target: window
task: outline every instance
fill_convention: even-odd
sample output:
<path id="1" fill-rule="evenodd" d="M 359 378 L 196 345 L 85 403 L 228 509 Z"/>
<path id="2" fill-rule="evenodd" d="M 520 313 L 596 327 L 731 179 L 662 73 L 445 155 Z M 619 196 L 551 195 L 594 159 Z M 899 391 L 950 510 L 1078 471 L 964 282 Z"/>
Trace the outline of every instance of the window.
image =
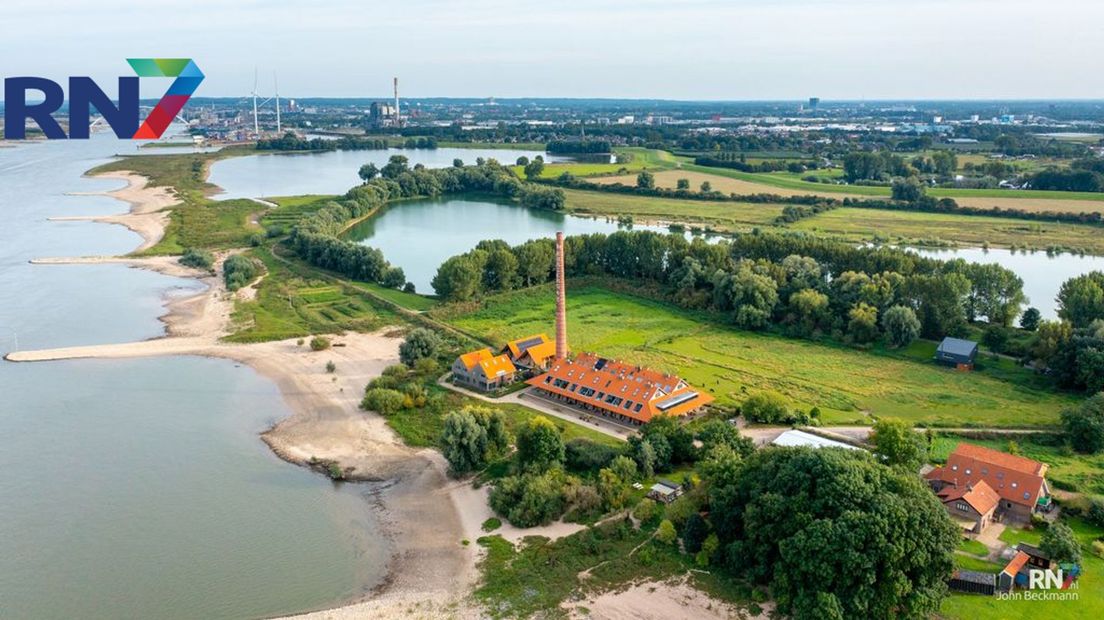
<path id="1" fill-rule="evenodd" d="M 969 508 L 967 504 L 963 502 L 957 502 L 956 504 L 956 508 L 961 511 L 965 512 L 969 512 Z"/>
<path id="2" fill-rule="evenodd" d="M 1024 500 L 1029 499 L 1030 495 L 1030 493 L 1028 492 L 1024 492 L 1023 494 Z"/>
<path id="3" fill-rule="evenodd" d="M 953 471 L 957 471 L 958 470 L 958 466 L 956 465 L 952 465 L 952 469 Z"/>
<path id="4" fill-rule="evenodd" d="M 972 472 L 971 469 L 967 468 L 965 471 L 966 476 L 967 475 L 971 475 Z"/>
<path id="5" fill-rule="evenodd" d="M 1012 488 L 1017 488 L 1018 485 L 1017 482 L 1012 482 L 1011 485 Z"/>

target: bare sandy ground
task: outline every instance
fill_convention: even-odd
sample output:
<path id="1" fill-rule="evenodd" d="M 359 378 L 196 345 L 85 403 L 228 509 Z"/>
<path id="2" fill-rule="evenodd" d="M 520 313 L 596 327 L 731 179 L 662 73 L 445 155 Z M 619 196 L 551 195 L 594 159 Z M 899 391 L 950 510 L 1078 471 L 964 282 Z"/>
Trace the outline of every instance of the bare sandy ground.
<path id="1" fill-rule="evenodd" d="M 770 607 L 766 604 L 762 605 L 763 611 L 757 615 L 712 598 L 689 585 L 685 579 L 662 582 L 644 582 L 620 591 L 608 592 L 563 606 L 572 618 L 594 620 L 713 620 L 769 618 Z"/>
<path id="2" fill-rule="evenodd" d="M 134 251 L 141 251 L 153 246 L 163 238 L 169 215 L 167 208 L 180 202 L 168 187 L 149 187 L 147 178 L 132 172 L 124 171 L 98 174 L 96 178 L 108 178 L 125 180 L 128 184 L 120 189 L 107 192 L 96 192 L 74 195 L 107 195 L 126 202 L 131 206 L 129 213 L 107 215 L 50 217 L 49 221 L 89 221 L 121 225 L 141 236 L 144 242 Z"/>

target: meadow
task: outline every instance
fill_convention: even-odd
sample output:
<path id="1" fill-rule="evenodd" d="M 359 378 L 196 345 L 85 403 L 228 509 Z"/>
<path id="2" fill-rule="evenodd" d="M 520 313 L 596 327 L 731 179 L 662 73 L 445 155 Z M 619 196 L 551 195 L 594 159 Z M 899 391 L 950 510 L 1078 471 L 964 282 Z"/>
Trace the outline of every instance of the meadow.
<path id="1" fill-rule="evenodd" d="M 861 242 L 875 240 L 904 244 L 923 244 L 935 241 L 970 246 L 983 246 L 987 244 L 996 246 L 1046 249 L 1050 247 L 1077 249 L 1096 254 L 1104 253 L 1104 231 L 1098 226 L 1022 220 L 1010 218 L 846 207 L 827 211 L 789 225 L 792 228 Z"/>
<path id="2" fill-rule="evenodd" d="M 711 228 L 720 231 L 747 231 L 753 228 L 773 225 L 775 218 L 782 214 L 783 205 L 675 199 L 566 189 L 566 211 L 579 215 L 630 216 L 639 221 L 651 221 L 674 222 Z"/>
<path id="3" fill-rule="evenodd" d="M 825 424 L 869 424 L 874 416 L 894 416 L 918 425 L 989 427 L 1043 427 L 1056 425 L 1060 410 L 1075 400 L 1042 386 L 1026 372 L 960 373 L 911 356 L 908 351 L 862 350 L 840 345 L 787 338 L 777 334 L 740 331 L 717 321 L 714 316 L 689 312 L 667 304 L 590 286 L 572 287 L 568 295 L 568 332 L 573 352 L 587 351 L 680 374 L 689 382 L 712 393 L 721 405 L 737 405 L 750 393 L 768 389 L 781 393 L 798 409 L 819 408 Z M 498 342 L 552 329 L 553 290 L 546 286 L 490 297 L 477 310 L 442 307 L 430 314 L 467 332 Z"/>

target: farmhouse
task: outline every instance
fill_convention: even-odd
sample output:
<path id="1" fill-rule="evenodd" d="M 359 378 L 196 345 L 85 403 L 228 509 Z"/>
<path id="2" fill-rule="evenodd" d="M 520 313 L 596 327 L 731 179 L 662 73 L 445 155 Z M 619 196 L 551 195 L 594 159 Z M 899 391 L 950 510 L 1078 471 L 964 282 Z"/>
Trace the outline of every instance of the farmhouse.
<path id="1" fill-rule="evenodd" d="M 959 443 L 949 456 L 945 465 L 933 469 L 924 476 L 940 498 L 953 497 L 950 501 L 955 502 L 969 494 L 983 508 L 986 504 L 986 492 L 978 490 L 982 481 L 1000 498 L 994 514 L 1000 519 L 1027 522 L 1037 510 L 1048 510 L 1050 506 L 1049 488 L 1045 479 L 1047 464 L 968 443 Z"/>
<path id="2" fill-rule="evenodd" d="M 714 401 L 712 396 L 689 385 L 678 376 L 585 353 L 572 358 L 559 359 L 553 362 L 548 372 L 526 381 L 546 397 L 594 412 L 621 422 L 643 425 L 657 415 L 681 416 L 689 414 Z"/>
<path id="3" fill-rule="evenodd" d="M 488 347 L 460 355 L 454 362 L 451 371 L 455 382 L 484 391 L 494 390 L 514 382 L 517 371 L 509 357 L 505 355 L 494 355 Z"/>
<path id="4" fill-rule="evenodd" d="M 974 366 L 978 352 L 978 342 L 949 337 L 946 337 L 937 348 L 935 358 L 938 362 L 955 367 L 960 370 L 972 370 Z"/>
<path id="5" fill-rule="evenodd" d="M 556 355 L 556 343 L 543 333 L 513 340 L 507 343 L 499 353 L 508 355 L 515 366 L 532 371 L 541 371 L 546 370 Z"/>
<path id="6" fill-rule="evenodd" d="M 937 495 L 952 519 L 962 527 L 965 532 L 976 534 L 981 533 L 993 520 L 996 509 L 1001 500 L 998 495 L 984 480 L 980 480 L 975 483 L 958 486 L 948 486 L 939 491 Z"/>

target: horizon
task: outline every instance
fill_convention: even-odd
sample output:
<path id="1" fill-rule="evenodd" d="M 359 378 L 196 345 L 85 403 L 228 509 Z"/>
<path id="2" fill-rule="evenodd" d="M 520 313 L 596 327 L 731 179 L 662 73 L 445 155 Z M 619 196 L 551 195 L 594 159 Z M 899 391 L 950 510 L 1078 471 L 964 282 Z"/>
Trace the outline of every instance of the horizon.
<path id="1" fill-rule="evenodd" d="M 825 101 L 1008 100 L 1104 100 L 1104 84 L 1070 77 L 1095 74 L 1104 46 L 1095 26 L 1104 16 L 1104 6 L 1079 0 L 1054 0 L 1043 13 L 1027 0 L 931 0 L 920 5 L 866 0 L 784 0 L 780 2 L 696 0 L 676 5 L 648 0 L 626 7 L 612 0 L 570 1 L 552 9 L 533 1 L 478 0 L 462 7 L 436 0 L 370 7 L 344 0 L 317 7 L 284 1 L 225 6 L 212 0 L 175 0 L 152 7 L 129 0 L 114 0 L 92 7 L 70 0 L 43 3 L 13 0 L 0 9 L 7 33 L 0 50 L 8 61 L 2 76 L 35 75 L 59 81 L 70 75 L 88 75 L 106 86 L 113 77 L 130 74 L 125 57 L 194 57 L 207 76 L 198 97 L 243 97 L 251 91 L 256 68 L 259 93 L 271 94 L 276 73 L 283 92 L 330 98 L 360 98 L 363 92 L 389 91 L 391 77 L 398 75 L 403 98 L 531 98 L 536 90 L 574 99 L 652 99 L 658 92 L 675 101 L 799 101 L 814 95 Z M 84 45 L 90 32 L 99 34 L 94 55 Z M 68 17 L 45 32 L 41 26 L 59 13 Z M 160 85 L 152 82 L 142 88 L 153 97 Z M 137 13 L 148 26 L 139 28 L 132 18 Z"/>

